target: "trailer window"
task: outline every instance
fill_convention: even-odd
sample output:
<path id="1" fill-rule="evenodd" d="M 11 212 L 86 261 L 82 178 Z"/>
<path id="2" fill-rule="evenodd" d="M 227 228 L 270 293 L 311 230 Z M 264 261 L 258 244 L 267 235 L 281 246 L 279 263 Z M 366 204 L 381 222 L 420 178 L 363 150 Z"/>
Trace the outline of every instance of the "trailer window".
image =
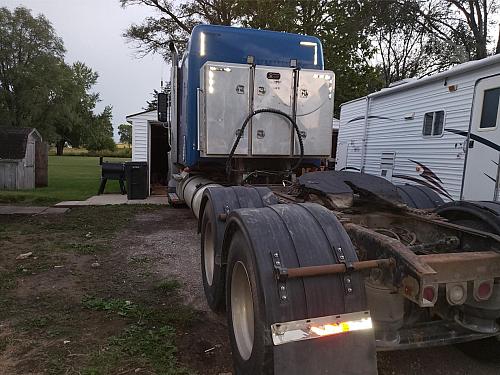
<path id="1" fill-rule="evenodd" d="M 437 111 L 425 113 L 424 118 L 423 129 L 422 134 L 426 137 L 437 137 L 442 136 L 444 129 L 444 111 Z"/>
<path id="2" fill-rule="evenodd" d="M 484 92 L 483 104 L 481 116 L 481 120 L 479 128 L 484 129 L 494 128 L 497 126 L 498 112 L 499 103 L 500 97 L 500 88 L 496 88 L 492 89 L 486 90 Z"/>

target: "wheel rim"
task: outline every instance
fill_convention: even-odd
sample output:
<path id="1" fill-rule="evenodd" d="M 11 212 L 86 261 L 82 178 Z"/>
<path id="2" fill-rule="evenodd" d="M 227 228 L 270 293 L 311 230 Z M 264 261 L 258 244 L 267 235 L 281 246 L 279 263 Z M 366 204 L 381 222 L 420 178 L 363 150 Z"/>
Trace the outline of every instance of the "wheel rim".
<path id="1" fill-rule="evenodd" d="M 205 226 L 204 237 L 204 260 L 205 276 L 208 284 L 212 287 L 213 281 L 215 254 L 214 241 L 212 233 L 212 225 L 209 221 Z"/>
<path id="2" fill-rule="evenodd" d="M 233 331 L 240 356 L 245 360 L 249 359 L 252 352 L 254 337 L 254 313 L 251 287 L 247 271 L 243 263 L 238 261 L 233 268 L 231 283 L 231 301 L 232 321 Z"/>

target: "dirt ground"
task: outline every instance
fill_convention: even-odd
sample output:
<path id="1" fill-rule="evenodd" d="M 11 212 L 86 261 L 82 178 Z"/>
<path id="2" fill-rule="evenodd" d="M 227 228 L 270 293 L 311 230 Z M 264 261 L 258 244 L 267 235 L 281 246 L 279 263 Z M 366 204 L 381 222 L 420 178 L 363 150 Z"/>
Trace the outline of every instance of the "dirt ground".
<path id="1" fill-rule="evenodd" d="M 0 216 L 0 374 L 78 374 L 87 375 L 110 374 L 185 374 L 194 373 L 212 375 L 232 372 L 225 320 L 209 311 L 204 299 L 200 273 L 199 244 L 195 219 L 188 209 L 132 207 L 75 208 L 69 214 L 40 217 Z M 414 374 L 487 375 L 500 374 L 500 367 L 471 359 L 454 347 L 446 347 L 379 354 L 379 374 L 384 375 Z M 25 260 L 15 260 L 18 255 L 29 252 L 34 253 Z"/>

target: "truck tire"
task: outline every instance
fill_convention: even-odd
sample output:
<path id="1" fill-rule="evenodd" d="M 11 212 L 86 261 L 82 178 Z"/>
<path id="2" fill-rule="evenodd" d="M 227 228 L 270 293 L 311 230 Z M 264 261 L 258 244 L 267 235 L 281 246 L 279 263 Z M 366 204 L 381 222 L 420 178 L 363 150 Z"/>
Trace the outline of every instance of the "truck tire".
<path id="1" fill-rule="evenodd" d="M 249 187 L 235 186 L 233 187 L 209 187 L 204 191 L 200 209 L 201 216 L 199 222 L 198 230 L 201 234 L 201 254 L 202 276 L 204 290 L 207 302 L 212 311 L 218 313 L 224 310 L 225 304 L 225 260 L 221 256 L 223 239 L 226 223 L 224 216 L 227 216 L 232 210 L 249 207 L 263 207 L 267 205 L 278 203 L 277 199 L 270 189 L 265 187 Z"/>
<path id="2" fill-rule="evenodd" d="M 374 335 L 372 330 L 353 332 L 301 341 L 295 341 L 274 345 L 271 330 L 272 324 L 368 310 L 362 275 L 358 273 L 331 275 L 289 279 L 283 282 L 276 279 L 274 268 L 277 258 L 286 268 L 340 263 L 340 252 L 346 261 L 357 261 L 356 252 L 345 230 L 332 212 L 317 204 L 296 204 L 274 205 L 258 209 L 239 209 L 230 214 L 224 239 L 223 253 L 227 253 L 226 297 L 227 319 L 235 373 L 241 375 L 285 374 L 289 375 L 310 374 L 347 373 L 353 375 L 368 375 L 377 373 Z M 352 356 L 356 352 L 356 365 L 353 367 Z"/>
<path id="3" fill-rule="evenodd" d="M 217 219 L 215 215 L 213 207 L 209 203 L 204 210 L 201 222 L 201 255 L 202 277 L 206 300 L 210 308 L 215 312 L 219 312 L 223 310 L 224 288 L 224 270 L 221 264 L 215 260 L 216 254 L 215 248 L 219 242 L 217 231 Z"/>
<path id="4" fill-rule="evenodd" d="M 272 346 L 265 340 L 266 332 L 264 304 L 262 300 L 264 294 L 261 289 L 255 293 L 261 287 L 256 278 L 256 265 L 252 256 L 250 244 L 241 231 L 237 232 L 232 238 L 229 251 L 227 282 L 227 297 L 226 306 L 228 306 L 227 316 L 231 334 L 230 338 L 233 349 L 234 366 L 237 374 L 254 374 L 269 375 L 273 374 L 273 367 Z M 238 297 L 241 301 L 235 301 Z"/>
<path id="5" fill-rule="evenodd" d="M 414 185 L 408 184 L 402 185 L 396 185 L 397 190 L 401 198 L 406 205 L 411 208 L 422 209 L 434 209 L 445 203 L 444 202 L 443 199 L 433 190 L 425 186 Z"/>

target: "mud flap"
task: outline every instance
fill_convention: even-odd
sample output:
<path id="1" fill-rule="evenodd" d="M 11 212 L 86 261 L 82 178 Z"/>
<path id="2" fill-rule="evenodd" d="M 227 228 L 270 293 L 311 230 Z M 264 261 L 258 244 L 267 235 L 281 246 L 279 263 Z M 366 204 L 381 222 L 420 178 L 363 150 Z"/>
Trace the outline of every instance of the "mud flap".
<path id="1" fill-rule="evenodd" d="M 337 374 L 348 375 L 373 375 L 377 374 L 377 366 L 375 342 L 372 331 L 367 332 L 352 332 L 344 334 L 297 342 L 292 342 L 274 347 L 274 375 L 302 375 L 306 374 L 315 375 Z"/>

